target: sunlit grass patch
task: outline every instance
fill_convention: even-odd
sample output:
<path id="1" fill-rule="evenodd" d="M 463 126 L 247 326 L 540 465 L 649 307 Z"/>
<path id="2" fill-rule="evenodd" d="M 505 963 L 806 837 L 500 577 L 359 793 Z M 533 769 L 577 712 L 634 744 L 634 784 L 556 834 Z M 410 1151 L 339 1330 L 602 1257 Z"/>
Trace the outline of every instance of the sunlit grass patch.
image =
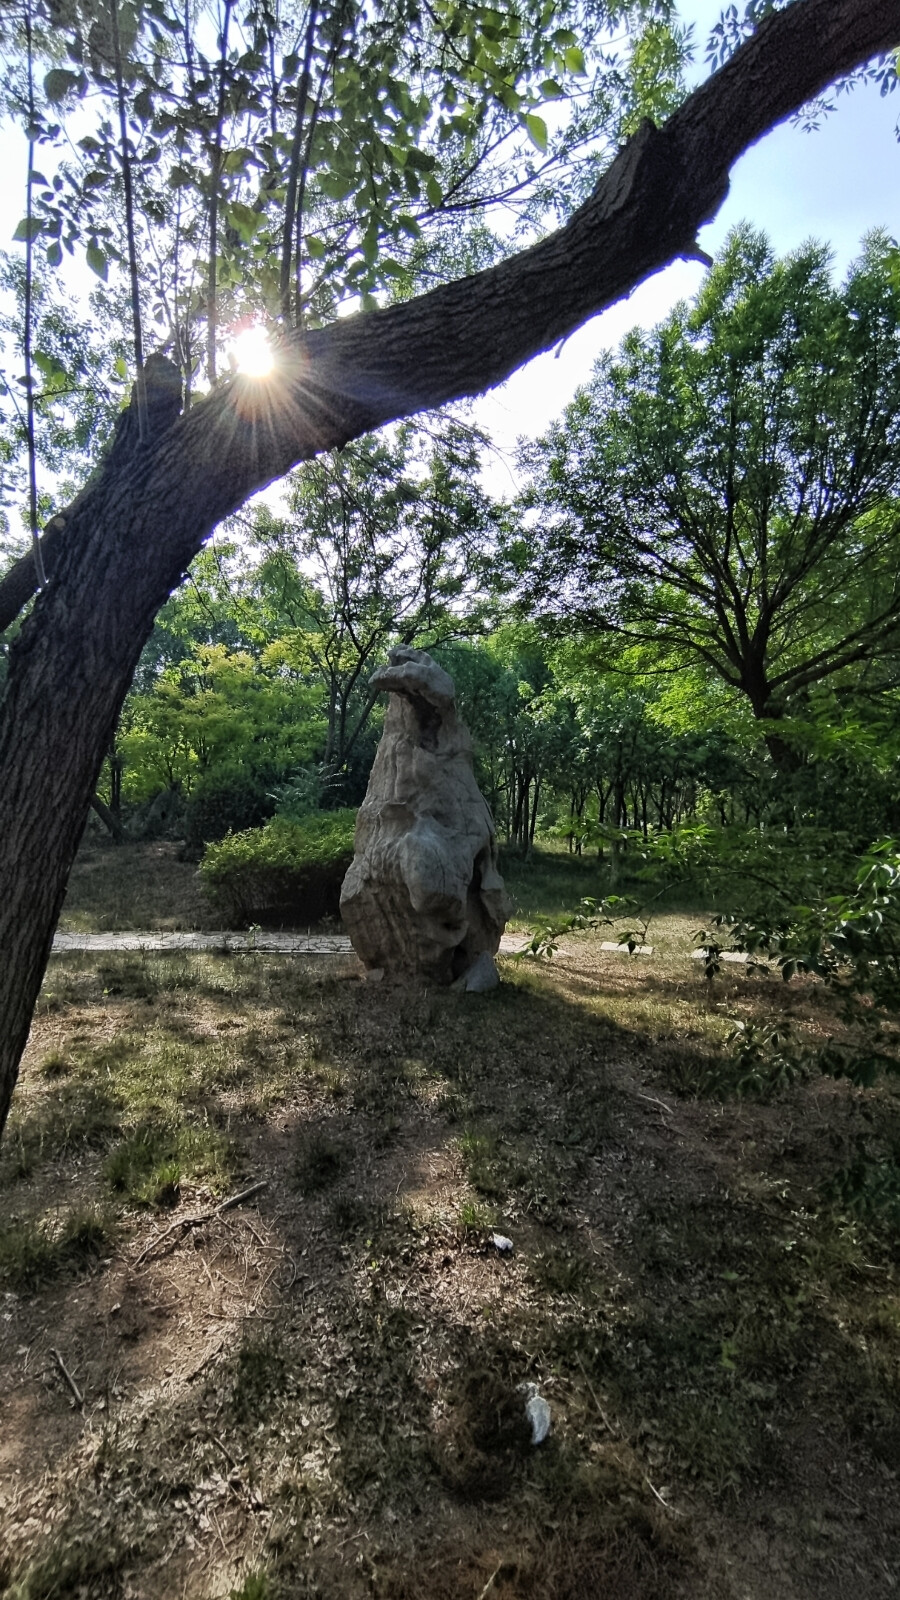
<path id="1" fill-rule="evenodd" d="M 272 1592 L 271 1586 L 266 1572 L 260 1568 L 246 1575 L 241 1584 L 230 1591 L 229 1600 L 271 1600 Z"/>
<path id="2" fill-rule="evenodd" d="M 21 1101 L 13 1107 L 0 1154 L 0 1185 L 27 1178 L 47 1161 L 58 1161 L 92 1147 L 102 1147 L 113 1137 L 119 1125 L 118 1103 L 105 1082 L 96 1083 L 70 1079 Z"/>
<path id="3" fill-rule="evenodd" d="M 119 1135 L 121 1148 L 111 1158 L 115 1189 L 132 1202 L 147 1203 L 165 1191 L 171 1197 L 182 1178 L 203 1179 L 220 1188 L 231 1165 L 223 1129 L 233 1117 L 261 1117 L 289 1091 L 301 1042 L 276 1022 L 268 1002 L 236 1000 L 220 983 L 222 958 L 159 958 L 126 954 L 66 964 L 62 974 L 49 971 L 47 982 L 58 990 L 74 984 L 76 1001 L 61 1000 L 62 1014 L 51 1012 L 57 1044 L 40 1055 L 15 1108 L 0 1161 L 0 1183 L 26 1177 L 51 1160 L 61 1160 L 78 1151 L 107 1146 Z"/>
<path id="4" fill-rule="evenodd" d="M 0 1281 L 13 1290 L 31 1293 L 65 1270 L 86 1270 L 110 1252 L 116 1241 L 116 1227 L 108 1215 L 95 1207 L 74 1207 L 59 1218 L 13 1219 L 0 1228 Z"/>
<path id="5" fill-rule="evenodd" d="M 104 1177 L 110 1188 L 132 1204 L 174 1205 L 183 1179 L 202 1181 L 218 1192 L 224 1187 L 231 1172 L 232 1146 L 222 1133 L 203 1124 L 167 1127 L 151 1123 L 140 1124 L 112 1149 L 104 1164 Z"/>
<path id="6" fill-rule="evenodd" d="M 9 1592 L 18 1600 L 56 1600 L 62 1596 L 103 1592 L 113 1594 L 121 1592 L 121 1578 L 127 1552 L 115 1546 L 97 1548 L 95 1531 L 81 1539 L 66 1529 L 56 1536 L 42 1554 L 26 1566 Z"/>
<path id="7" fill-rule="evenodd" d="M 459 1209 L 459 1226 L 464 1235 L 478 1236 L 497 1226 L 498 1216 L 496 1208 L 474 1199 L 466 1199 L 461 1202 Z"/>
<path id="8" fill-rule="evenodd" d="M 126 930 L 175 930 L 214 926 L 195 863 L 180 858 L 179 846 L 171 841 L 128 842 L 118 846 L 104 840 L 87 840 L 81 847 L 72 870 L 60 922 L 61 928 L 73 932 L 104 932 Z"/>

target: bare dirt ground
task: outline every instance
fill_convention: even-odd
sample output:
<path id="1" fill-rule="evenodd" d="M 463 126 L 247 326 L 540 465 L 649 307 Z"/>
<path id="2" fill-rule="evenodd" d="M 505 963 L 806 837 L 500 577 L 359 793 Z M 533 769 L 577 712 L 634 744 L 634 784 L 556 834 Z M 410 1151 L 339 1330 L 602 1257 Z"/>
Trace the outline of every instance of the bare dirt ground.
<path id="1" fill-rule="evenodd" d="M 0 1166 L 0 1592 L 20 1600 L 321 1597 L 330 1600 L 840 1600 L 894 1596 L 900 1584 L 900 1292 L 889 1159 L 900 1143 L 900 1098 L 889 1084 L 865 1093 L 817 1077 L 734 1098 L 723 1051 L 730 1022 L 776 1015 L 813 1034 L 835 1026 L 822 991 L 732 972 L 708 989 L 686 957 L 693 921 L 668 917 L 655 927 L 655 960 L 626 962 L 583 935 L 547 966 L 503 961 L 504 986 L 491 997 L 401 993 L 361 983 L 355 963 L 248 955 L 65 955 L 52 960 Z M 520 1385 L 533 1383 L 552 1409 L 550 1437 L 532 1445 Z M 219 1214 L 221 1200 L 265 1181 L 246 1202 Z M 514 1241 L 509 1256 L 491 1242 L 495 1230 Z"/>

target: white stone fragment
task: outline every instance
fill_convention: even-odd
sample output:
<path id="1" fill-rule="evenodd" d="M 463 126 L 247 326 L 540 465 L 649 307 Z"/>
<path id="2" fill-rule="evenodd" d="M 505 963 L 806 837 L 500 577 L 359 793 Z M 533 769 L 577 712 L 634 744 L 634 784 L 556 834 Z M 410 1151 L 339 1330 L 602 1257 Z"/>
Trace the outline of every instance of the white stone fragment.
<path id="1" fill-rule="evenodd" d="M 489 992 L 498 987 L 500 981 L 493 956 L 486 949 L 480 953 L 464 975 L 464 992 L 477 994 Z"/>
<path id="2" fill-rule="evenodd" d="M 740 964 L 746 964 L 750 959 L 747 952 L 723 950 L 719 952 L 717 959 L 721 962 Z M 691 952 L 691 958 L 695 960 L 705 960 L 708 952 L 702 947 Z"/>
<path id="3" fill-rule="evenodd" d="M 520 1386 L 526 1397 L 525 1411 L 531 1425 L 532 1433 L 532 1444 L 536 1446 L 543 1442 L 549 1434 L 551 1423 L 551 1412 L 549 1404 L 539 1392 L 535 1384 L 530 1382 Z"/>

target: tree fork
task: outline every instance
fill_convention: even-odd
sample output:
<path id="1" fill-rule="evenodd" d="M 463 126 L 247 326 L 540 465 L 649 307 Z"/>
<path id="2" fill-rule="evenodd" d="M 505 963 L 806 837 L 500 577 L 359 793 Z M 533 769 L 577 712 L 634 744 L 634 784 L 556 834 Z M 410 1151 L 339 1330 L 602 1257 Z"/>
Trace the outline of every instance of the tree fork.
<path id="1" fill-rule="evenodd" d="M 556 234 L 498 266 L 394 307 L 285 339 L 274 378 L 263 384 L 237 378 L 175 421 L 161 408 L 145 441 L 119 440 L 71 512 L 48 584 L 14 645 L 0 721 L 0 1031 L 0 1131 L 6 1116 L 70 870 L 110 737 L 154 616 L 215 526 L 253 493 L 303 460 L 395 419 L 481 391 L 499 382 L 677 256 L 695 254 L 697 229 L 713 216 L 727 193 L 729 168 L 746 147 L 839 76 L 900 42 L 898 0 L 799 0 L 770 17 L 716 74 L 695 91 L 661 131 L 646 122 L 608 169 L 591 197 Z"/>

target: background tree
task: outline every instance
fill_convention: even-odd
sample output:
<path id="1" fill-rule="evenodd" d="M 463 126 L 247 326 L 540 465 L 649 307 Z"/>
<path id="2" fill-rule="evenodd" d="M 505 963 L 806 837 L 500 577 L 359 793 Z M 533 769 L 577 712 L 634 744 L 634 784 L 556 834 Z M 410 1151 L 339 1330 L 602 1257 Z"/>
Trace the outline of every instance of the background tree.
<path id="1" fill-rule="evenodd" d="M 600 359 L 593 378 L 546 437 L 527 449 L 532 525 L 512 550 L 525 568 L 525 592 L 547 610 L 637 644 L 662 643 L 670 666 L 697 660 L 747 698 L 754 716 L 770 724 L 769 751 L 783 765 L 791 752 L 777 725 L 813 686 L 896 652 L 900 634 L 900 258 L 894 243 L 873 235 L 840 290 L 831 285 L 826 248 L 812 245 L 777 263 L 765 239 L 746 226 L 732 233 L 693 307 L 681 306 L 651 334 L 632 332 L 617 355 Z"/>
<path id="2" fill-rule="evenodd" d="M 413 642 L 428 649 L 442 639 L 478 631 L 480 624 L 476 582 L 492 527 L 493 510 L 478 481 L 479 440 L 466 425 L 441 418 L 430 428 L 403 426 L 393 436 L 369 437 L 299 468 L 287 481 L 287 515 L 259 507 L 247 523 L 252 544 L 261 554 L 254 581 L 270 626 L 278 629 L 283 656 L 317 677 L 326 703 L 327 731 L 321 758 L 324 783 L 333 800 L 345 786 L 339 775 L 351 778 L 351 799 L 358 799 L 359 772 L 354 779 L 346 768 L 367 728 L 376 698 L 369 693 L 368 680 L 392 644 Z"/>

